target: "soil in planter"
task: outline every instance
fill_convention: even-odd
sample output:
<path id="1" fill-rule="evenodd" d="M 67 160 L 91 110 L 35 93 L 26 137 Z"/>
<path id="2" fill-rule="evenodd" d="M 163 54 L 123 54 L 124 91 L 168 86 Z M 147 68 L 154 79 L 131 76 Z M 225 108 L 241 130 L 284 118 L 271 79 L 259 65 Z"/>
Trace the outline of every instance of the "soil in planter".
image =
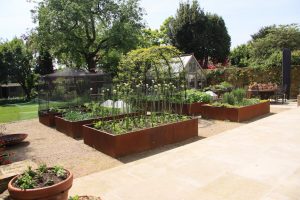
<path id="1" fill-rule="evenodd" d="M 68 175 L 66 171 L 64 169 L 60 168 L 47 168 L 41 169 L 41 167 L 37 170 L 31 170 L 31 168 L 28 168 L 23 174 L 19 176 L 13 184 L 14 187 L 21 189 L 33 189 L 42 188 L 54 185 L 59 183 L 66 179 L 67 179 Z"/>

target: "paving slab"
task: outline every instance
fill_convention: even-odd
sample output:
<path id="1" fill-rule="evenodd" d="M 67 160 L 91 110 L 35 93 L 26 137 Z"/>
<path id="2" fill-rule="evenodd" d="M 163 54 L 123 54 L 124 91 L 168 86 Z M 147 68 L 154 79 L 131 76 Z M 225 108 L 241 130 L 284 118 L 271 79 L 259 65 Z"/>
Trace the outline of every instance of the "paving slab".
<path id="1" fill-rule="evenodd" d="M 99 196 L 104 200 L 131 200 L 164 199 L 211 200 L 240 200 L 278 200 L 293 200 L 300 199 L 300 108 L 296 108 L 276 114 L 205 139 L 142 159 L 114 168 L 75 179 L 70 195 L 88 195 Z"/>

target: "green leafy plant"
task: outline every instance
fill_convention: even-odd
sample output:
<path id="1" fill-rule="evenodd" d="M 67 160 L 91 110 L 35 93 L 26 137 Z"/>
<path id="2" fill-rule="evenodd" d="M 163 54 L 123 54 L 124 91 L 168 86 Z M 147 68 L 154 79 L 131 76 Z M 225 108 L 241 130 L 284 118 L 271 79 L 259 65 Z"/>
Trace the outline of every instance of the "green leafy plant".
<path id="1" fill-rule="evenodd" d="M 43 164 L 38 167 L 38 171 L 41 173 L 45 173 L 47 171 L 47 167 L 46 164 Z"/>
<path id="2" fill-rule="evenodd" d="M 15 182 L 13 184 L 14 186 L 24 190 L 27 189 L 31 189 L 44 187 L 54 185 L 54 184 L 66 179 L 68 175 L 66 170 L 59 166 L 55 166 L 52 168 L 48 168 L 45 164 L 38 166 L 38 169 L 34 170 L 30 167 L 29 166 L 27 170 L 25 170 L 23 174 L 19 175 Z"/>
<path id="3" fill-rule="evenodd" d="M 115 135 L 124 134 L 131 131 L 143 129 L 158 126 L 162 124 L 170 123 L 187 120 L 191 118 L 189 117 L 176 114 L 164 113 L 152 113 L 149 115 L 144 115 L 129 117 L 124 118 L 119 120 L 105 121 L 99 121 L 93 124 L 93 127 L 99 130 L 114 134 Z"/>
<path id="4" fill-rule="evenodd" d="M 66 178 L 67 174 L 65 169 L 64 171 L 64 168 L 61 166 L 54 166 L 52 170 L 55 174 L 56 176 L 62 178 Z"/>
<path id="5" fill-rule="evenodd" d="M 223 95 L 222 102 L 223 103 L 231 105 L 235 105 L 236 103 L 237 102 L 235 97 L 233 93 L 226 93 Z"/>
<path id="6" fill-rule="evenodd" d="M 37 184 L 35 179 L 33 178 L 35 177 L 37 173 L 33 171 L 31 167 L 27 167 L 29 168 L 24 172 L 24 174 L 19 177 L 16 181 L 15 183 L 19 188 L 24 189 L 33 189 L 36 185 Z"/>
<path id="7" fill-rule="evenodd" d="M 237 102 L 242 102 L 246 96 L 246 92 L 245 89 L 239 88 L 234 90 L 233 89 L 232 93 L 235 98 Z"/>
<path id="8" fill-rule="evenodd" d="M 247 99 L 245 98 L 246 94 L 246 92 L 244 89 L 238 88 L 240 89 L 236 89 L 231 92 L 225 93 L 223 96 L 222 100 L 218 102 L 214 102 L 213 104 L 214 106 L 229 107 L 237 107 L 253 105 L 258 103 L 261 101 L 258 99 Z"/>
<path id="9" fill-rule="evenodd" d="M 87 113 L 80 111 L 69 110 L 68 112 L 67 110 L 67 112 L 63 114 L 63 118 L 66 120 L 72 121 L 76 121 L 87 120 L 93 118 L 92 114 L 91 113 Z"/>
<path id="10" fill-rule="evenodd" d="M 197 103 L 195 102 L 207 103 L 211 102 L 211 97 L 210 95 L 205 93 L 206 92 L 201 92 L 195 89 L 191 89 L 186 91 L 186 97 L 184 101 L 187 103 Z"/>
<path id="11" fill-rule="evenodd" d="M 79 196 L 77 195 L 73 196 L 74 197 L 70 196 L 68 200 L 79 200 Z"/>

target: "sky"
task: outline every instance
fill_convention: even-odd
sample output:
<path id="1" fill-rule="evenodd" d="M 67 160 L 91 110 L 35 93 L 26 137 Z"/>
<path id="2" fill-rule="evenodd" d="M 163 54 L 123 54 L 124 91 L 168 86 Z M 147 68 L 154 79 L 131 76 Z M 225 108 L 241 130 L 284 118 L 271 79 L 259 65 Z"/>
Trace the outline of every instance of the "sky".
<path id="1" fill-rule="evenodd" d="M 300 24 L 300 0 L 198 0 L 201 8 L 206 12 L 217 14 L 223 17 L 229 33 L 231 37 L 231 48 L 235 47 L 238 45 L 245 43 L 251 39 L 251 35 L 257 32 L 261 27 L 274 24 L 287 24 L 296 23 Z M 27 0 L 0 0 L 0 37 L 4 40 L 9 40 L 16 36 L 20 36 L 28 31 L 35 26 L 32 21 L 30 10 L 35 6 L 31 3 L 28 3 Z M 144 20 L 149 28 L 158 29 L 165 19 L 170 16 L 174 16 L 181 0 L 141 0 L 141 5 L 146 13 Z"/>

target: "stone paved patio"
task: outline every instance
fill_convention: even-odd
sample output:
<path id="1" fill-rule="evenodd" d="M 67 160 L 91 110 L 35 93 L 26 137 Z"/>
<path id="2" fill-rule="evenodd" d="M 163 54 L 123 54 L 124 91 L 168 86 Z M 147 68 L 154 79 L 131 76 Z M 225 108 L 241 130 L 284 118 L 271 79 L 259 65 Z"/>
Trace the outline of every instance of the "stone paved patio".
<path id="1" fill-rule="evenodd" d="M 298 200 L 300 195 L 300 108 L 296 108 L 254 122 L 206 139 L 197 141 L 190 144 L 118 167 L 76 179 L 70 193 L 72 194 L 101 196 L 104 200 L 123 200 L 169 199 L 222 200 L 226 199 L 231 200 L 253 200 L 257 199 L 264 200 Z"/>

